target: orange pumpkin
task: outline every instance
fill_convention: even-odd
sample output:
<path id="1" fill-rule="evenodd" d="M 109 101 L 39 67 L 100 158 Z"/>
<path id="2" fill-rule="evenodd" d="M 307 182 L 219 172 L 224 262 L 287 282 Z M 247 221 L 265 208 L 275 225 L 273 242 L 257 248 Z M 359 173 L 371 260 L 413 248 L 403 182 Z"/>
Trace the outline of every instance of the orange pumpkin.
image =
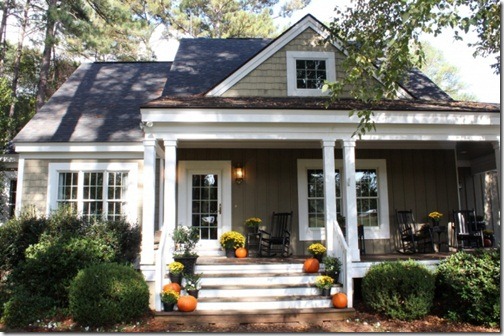
<path id="1" fill-rule="evenodd" d="M 195 310 L 197 305 L 197 300 L 194 296 L 188 295 L 184 295 L 186 296 L 180 296 L 178 301 L 177 304 L 179 311 L 186 312 L 191 312 Z"/>
<path id="2" fill-rule="evenodd" d="M 241 247 L 235 250 L 235 256 L 238 258 L 243 258 L 247 257 L 247 254 L 248 252 L 246 248 Z"/>
<path id="3" fill-rule="evenodd" d="M 176 283 L 170 283 L 163 286 L 163 292 L 170 290 L 173 290 L 179 293 L 181 292 L 181 288 L 180 284 Z"/>
<path id="4" fill-rule="evenodd" d="M 347 306 L 347 302 L 348 302 L 346 294 L 342 293 L 338 293 L 332 296 L 332 303 L 335 308 L 346 308 Z"/>
<path id="5" fill-rule="evenodd" d="M 319 262 L 317 259 L 313 258 L 310 258 L 305 260 L 303 268 L 305 273 L 317 273 L 319 269 Z"/>

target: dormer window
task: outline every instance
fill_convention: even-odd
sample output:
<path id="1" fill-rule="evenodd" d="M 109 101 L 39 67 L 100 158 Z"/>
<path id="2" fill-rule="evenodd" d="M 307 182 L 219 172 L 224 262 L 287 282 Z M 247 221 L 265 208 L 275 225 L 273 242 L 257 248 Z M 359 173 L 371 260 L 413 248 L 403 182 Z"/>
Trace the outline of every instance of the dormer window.
<path id="1" fill-rule="evenodd" d="M 287 72 L 288 96 L 323 96 L 328 94 L 321 90 L 323 85 L 326 80 L 331 81 L 336 81 L 335 70 L 335 57 L 333 52 L 315 52 L 293 51 L 287 51 Z"/>

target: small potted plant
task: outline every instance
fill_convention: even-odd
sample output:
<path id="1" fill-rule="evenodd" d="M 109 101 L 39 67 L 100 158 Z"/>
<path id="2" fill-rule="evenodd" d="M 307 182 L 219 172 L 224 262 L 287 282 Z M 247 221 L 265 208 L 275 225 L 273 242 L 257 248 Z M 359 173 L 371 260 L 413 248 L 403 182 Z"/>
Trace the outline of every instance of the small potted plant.
<path id="1" fill-rule="evenodd" d="M 330 296 L 331 287 L 333 286 L 334 281 L 332 277 L 325 275 L 320 275 L 315 278 L 315 286 L 320 289 L 321 293 L 321 295 L 326 296 Z"/>
<path id="2" fill-rule="evenodd" d="M 252 217 L 245 220 L 245 225 L 247 229 L 248 233 L 257 233 L 258 231 L 259 226 L 262 222 L 262 220 L 260 218 L 256 217 Z"/>
<path id="3" fill-rule="evenodd" d="M 168 290 L 162 292 L 161 295 L 161 300 L 163 304 L 164 311 L 173 311 L 175 304 L 177 303 L 180 296 L 179 293 L 172 289 L 168 289 Z"/>
<path id="4" fill-rule="evenodd" d="M 185 281 L 184 288 L 188 294 L 189 295 L 193 296 L 198 299 L 198 294 L 201 287 L 200 281 L 203 274 L 199 273 L 200 274 L 186 274 L 184 278 L 185 278 Z"/>
<path id="5" fill-rule="evenodd" d="M 221 235 L 220 240 L 220 244 L 226 251 L 226 256 L 230 258 L 236 257 L 235 256 L 235 251 L 237 248 L 244 247 L 245 245 L 245 237 L 240 233 L 236 231 L 229 231 Z"/>
<path id="6" fill-rule="evenodd" d="M 428 217 L 432 220 L 433 226 L 439 226 L 441 217 L 444 215 L 436 211 L 433 212 L 429 213 Z"/>
<path id="7" fill-rule="evenodd" d="M 323 258 L 323 262 L 325 269 L 325 275 L 329 276 L 336 282 L 337 282 L 339 277 L 339 272 L 340 274 L 342 264 L 339 258 L 330 256 L 326 256 Z"/>
<path id="8" fill-rule="evenodd" d="M 312 243 L 308 248 L 308 252 L 315 258 L 320 262 L 322 262 L 322 260 L 323 256 L 327 249 L 326 250 L 325 246 L 319 243 Z"/>
<path id="9" fill-rule="evenodd" d="M 170 281 L 176 283 L 181 284 L 182 277 L 182 273 L 184 270 L 184 265 L 179 262 L 175 261 L 171 263 L 170 263 L 168 269 L 169 267 L 169 273 Z"/>
<path id="10" fill-rule="evenodd" d="M 179 262 L 183 264 L 185 268 L 184 272 L 187 274 L 193 274 L 196 262 L 198 255 L 195 250 L 196 246 L 200 239 L 199 233 L 199 229 L 196 227 L 179 226 L 173 231 L 172 238 L 174 242 L 175 246 L 174 256 L 174 260 Z"/>

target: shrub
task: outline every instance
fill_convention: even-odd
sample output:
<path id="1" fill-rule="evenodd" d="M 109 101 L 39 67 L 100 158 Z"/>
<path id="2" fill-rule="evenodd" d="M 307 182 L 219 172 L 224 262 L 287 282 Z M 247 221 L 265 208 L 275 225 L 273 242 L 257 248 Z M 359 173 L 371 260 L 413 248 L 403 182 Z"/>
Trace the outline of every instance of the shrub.
<path id="1" fill-rule="evenodd" d="M 104 240 L 95 238 L 85 237 L 76 237 L 55 239 L 47 235 L 43 235 L 39 243 L 31 246 L 26 251 L 26 261 L 13 270 L 11 279 L 15 287 L 22 286 L 33 293 L 37 293 L 51 298 L 61 307 L 67 307 L 68 299 L 68 286 L 79 270 L 89 266 L 93 264 L 112 260 L 114 256 L 114 251 Z"/>
<path id="2" fill-rule="evenodd" d="M 404 261 L 385 262 L 372 266 L 362 281 L 362 292 L 364 303 L 372 309 L 393 318 L 404 320 L 411 320 L 423 317 L 428 314 L 433 304 L 433 300 L 435 291 L 435 275 L 421 265 L 412 260 Z"/>
<path id="3" fill-rule="evenodd" d="M 23 328 L 36 321 L 50 316 L 54 306 L 54 302 L 51 298 L 44 296 L 32 293 L 24 288 L 20 287 L 16 291 L 5 305 L 2 320 L 9 328 Z"/>
<path id="4" fill-rule="evenodd" d="M 500 323 L 500 251 L 497 249 L 492 251 L 482 250 L 477 250 L 473 255 L 462 251 L 452 255 L 441 263 L 437 269 L 436 278 L 436 287 L 437 295 L 440 299 L 440 305 L 447 317 L 456 320 L 463 321 L 475 324 L 482 324 L 494 326 Z"/>
<path id="5" fill-rule="evenodd" d="M 0 227 L 0 271 L 6 272 L 11 270 L 21 262 L 25 260 L 25 250 L 29 246 L 38 242 L 42 233 L 47 228 L 47 221 L 43 218 L 37 218 L 34 214 L 24 213 L 18 218 L 13 218 Z"/>
<path id="6" fill-rule="evenodd" d="M 112 263 L 94 265 L 80 271 L 71 283 L 69 294 L 70 304 L 70 311 L 75 321 L 84 326 L 105 326 L 121 322 L 127 322 L 144 315 L 149 309 L 149 289 L 141 273 L 135 271 L 132 267 Z"/>

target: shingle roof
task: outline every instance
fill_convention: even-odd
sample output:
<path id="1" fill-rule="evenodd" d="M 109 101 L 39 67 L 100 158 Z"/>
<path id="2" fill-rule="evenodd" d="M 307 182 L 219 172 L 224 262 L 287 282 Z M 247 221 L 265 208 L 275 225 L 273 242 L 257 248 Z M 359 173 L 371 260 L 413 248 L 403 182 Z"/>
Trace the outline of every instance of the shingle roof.
<path id="1" fill-rule="evenodd" d="M 315 97 L 317 98 L 307 97 L 209 97 L 203 96 L 181 97 L 169 97 L 165 96 L 152 101 L 142 106 L 146 108 L 202 108 L 235 109 L 239 108 L 250 109 L 265 109 L 269 110 L 278 109 L 292 109 L 315 110 L 326 109 L 327 98 Z M 340 99 L 329 105 L 327 109 L 334 110 L 344 110 L 363 109 L 401 111 L 446 111 L 469 112 L 500 112 L 500 104 L 470 102 L 446 101 L 434 101 L 405 99 L 397 100 L 384 100 L 371 104 L 352 99 Z"/>
<path id="2" fill-rule="evenodd" d="M 87 63 L 81 65 L 28 123 L 15 138 L 13 142 L 109 142 L 138 141 L 143 138 L 143 132 L 139 129 L 140 115 L 139 106 L 161 95 L 172 62 L 134 62 L 132 63 Z"/>
<path id="3" fill-rule="evenodd" d="M 197 39 L 182 39 L 174 61 L 170 75 L 162 94 L 171 96 L 178 95 L 193 95 L 205 93 L 226 78 L 272 41 L 269 39 L 209 39 L 199 38 Z"/>

